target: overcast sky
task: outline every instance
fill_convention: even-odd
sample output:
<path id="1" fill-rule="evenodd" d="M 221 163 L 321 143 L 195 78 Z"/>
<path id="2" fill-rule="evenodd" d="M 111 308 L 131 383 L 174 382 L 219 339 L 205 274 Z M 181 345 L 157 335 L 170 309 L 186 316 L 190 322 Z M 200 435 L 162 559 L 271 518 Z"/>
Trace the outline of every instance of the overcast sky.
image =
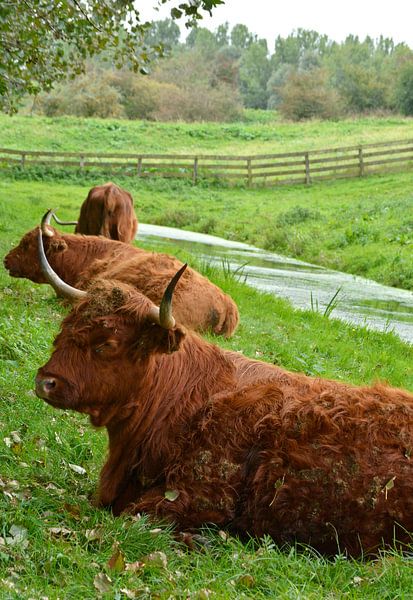
<path id="1" fill-rule="evenodd" d="M 199 24 L 214 31 L 218 25 L 228 21 L 231 27 L 238 23 L 246 24 L 251 32 L 268 40 L 269 52 L 273 51 L 275 38 L 280 34 L 283 38 L 298 28 L 311 29 L 321 34 L 327 34 L 329 38 L 341 42 L 349 34 L 358 35 L 362 40 L 368 35 L 374 39 L 381 35 L 392 38 L 396 43 L 405 41 L 413 50 L 413 0 L 343 0 L 338 2 L 333 0 L 242 0 L 225 0 L 225 4 L 214 8 L 213 17 L 206 16 Z M 151 8 L 156 5 L 156 0 L 137 0 L 136 4 L 140 9 L 142 18 L 157 20 L 168 17 L 170 8 L 180 2 L 167 2 L 158 13 Z"/>

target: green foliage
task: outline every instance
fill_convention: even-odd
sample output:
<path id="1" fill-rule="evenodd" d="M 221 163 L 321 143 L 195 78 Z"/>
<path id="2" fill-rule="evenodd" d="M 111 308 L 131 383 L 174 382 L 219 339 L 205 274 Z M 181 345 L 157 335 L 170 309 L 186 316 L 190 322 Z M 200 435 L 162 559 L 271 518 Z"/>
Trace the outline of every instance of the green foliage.
<path id="1" fill-rule="evenodd" d="M 2 3 L 0 10 L 0 37 L 2 52 L 0 67 L 0 109 L 9 112 L 14 112 L 21 97 L 26 93 L 34 94 L 51 89 L 54 83 L 69 75 L 83 73 L 85 57 L 96 55 L 109 48 L 114 63 L 119 66 L 127 63 L 135 70 L 146 70 L 149 63 L 157 56 L 162 55 L 163 49 L 159 44 L 146 46 L 144 39 L 151 23 L 142 23 L 135 3 L 129 0 L 106 3 L 99 0 L 80 1 L 62 0 L 58 3 L 47 0 Z M 210 13 L 216 5 L 222 4 L 222 0 L 200 0 L 200 2 L 182 2 L 171 10 L 172 19 L 186 17 L 189 27 L 201 19 L 204 10 Z M 162 5 L 171 0 L 161 0 Z"/>
<path id="2" fill-rule="evenodd" d="M 255 42 L 248 45 L 248 48 L 243 52 L 240 60 L 239 69 L 240 92 L 244 102 L 244 106 L 251 108 L 266 108 L 268 100 L 267 85 L 270 73 L 270 64 L 267 55 L 267 50 L 266 45 L 259 42 Z"/>
<path id="3" fill-rule="evenodd" d="M 285 118 L 298 121 L 305 119 L 317 118 L 328 119 L 337 117 L 339 113 L 339 101 L 336 93 L 328 84 L 326 71 L 316 68 L 310 71 L 302 72 L 294 72 L 289 75 L 279 92 L 281 101 L 278 107 L 280 112 Z"/>
<path id="4" fill-rule="evenodd" d="M 400 71 L 396 91 L 396 101 L 398 106 L 402 113 L 402 114 L 412 116 L 413 114 L 413 60 L 405 62 Z"/>
<path id="5" fill-rule="evenodd" d="M 194 27 L 183 44 L 179 44 L 179 28 L 173 19 L 185 14 L 191 25 L 199 22 L 200 11 L 207 10 L 205 1 L 180 4 L 171 11 L 172 18 L 145 24 L 137 23 L 135 32 L 122 30 L 122 23 L 118 24 L 121 32 L 92 50 L 86 48 L 77 63 L 66 64 L 46 85 L 26 89 L 34 94 L 41 88 L 50 88 L 54 81 L 63 79 L 69 71 L 73 77 L 84 71 L 84 57 L 93 56 L 93 67 L 88 73 L 106 71 L 98 82 L 94 80 L 89 88 L 82 77 L 71 81 L 34 105 L 47 114 L 84 114 L 100 116 L 121 115 L 128 118 L 195 120 L 210 120 L 227 120 L 240 117 L 239 107 L 241 100 L 245 108 L 273 109 L 281 107 L 281 113 L 286 119 L 333 118 L 341 115 L 400 110 L 408 115 L 411 94 L 408 64 L 412 62 L 413 52 L 404 44 L 396 44 L 390 39 L 381 37 L 376 40 L 366 37 L 364 41 L 350 34 L 343 43 L 337 43 L 315 31 L 300 28 L 286 37 L 277 36 L 273 55 L 269 54 L 266 41 L 258 38 L 244 24 L 236 24 L 230 32 L 228 24 L 220 25 L 214 33 L 203 27 Z M 141 69 L 149 77 L 150 83 L 142 84 L 139 78 L 128 89 L 137 89 L 138 95 L 136 102 L 132 94 L 127 98 L 125 89 L 121 90 L 121 99 L 117 101 L 112 82 L 123 78 L 125 71 L 119 76 L 118 69 L 122 65 L 130 71 L 128 78 L 133 81 L 133 70 Z M 132 33 L 135 37 L 135 54 L 130 61 L 127 49 Z M 101 99 L 107 92 L 109 101 L 106 111 Z M 157 86 L 154 81 L 175 86 L 168 89 Z M 65 42 L 65 53 L 71 45 Z M 165 3 L 177 0 L 161 0 Z M 166 60 L 158 61 L 161 56 Z"/>
<path id="6" fill-rule="evenodd" d="M 169 51 L 179 44 L 180 36 L 180 27 L 171 19 L 162 19 L 164 20 L 154 21 L 150 29 L 145 34 L 145 42 L 151 46 L 163 46 L 165 51 Z"/>

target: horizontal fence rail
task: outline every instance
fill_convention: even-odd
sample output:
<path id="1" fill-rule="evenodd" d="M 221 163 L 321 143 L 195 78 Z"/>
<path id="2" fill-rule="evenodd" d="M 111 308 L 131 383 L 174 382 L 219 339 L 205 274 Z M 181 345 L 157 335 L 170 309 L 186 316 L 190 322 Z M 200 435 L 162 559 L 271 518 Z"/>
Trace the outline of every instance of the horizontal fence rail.
<path id="1" fill-rule="evenodd" d="M 309 184 L 315 181 L 348 177 L 361 177 L 369 174 L 397 169 L 413 169 L 413 140 L 399 140 L 380 143 L 305 151 L 247 156 L 166 154 L 144 154 L 34 151 L 24 150 L 0 149 L 0 169 L 15 166 L 24 169 L 31 167 L 76 168 L 82 170 L 104 169 L 112 174 L 142 177 L 164 177 L 189 179 L 196 183 L 202 179 L 215 179 L 243 183 L 249 186 L 269 186 L 281 184 Z"/>

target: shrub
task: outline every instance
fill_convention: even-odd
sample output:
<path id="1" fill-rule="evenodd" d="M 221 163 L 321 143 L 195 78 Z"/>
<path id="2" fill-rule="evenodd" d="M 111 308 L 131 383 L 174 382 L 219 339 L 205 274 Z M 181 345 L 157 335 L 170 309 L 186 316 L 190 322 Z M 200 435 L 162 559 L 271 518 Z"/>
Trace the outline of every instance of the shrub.
<path id="1" fill-rule="evenodd" d="M 279 110 L 284 117 L 293 120 L 302 120 L 312 118 L 334 118 L 338 116 L 341 110 L 339 98 L 336 92 L 328 86 L 326 73 L 321 69 L 314 69 L 307 72 L 294 72 L 287 78 L 286 82 L 279 91 L 281 99 Z"/>

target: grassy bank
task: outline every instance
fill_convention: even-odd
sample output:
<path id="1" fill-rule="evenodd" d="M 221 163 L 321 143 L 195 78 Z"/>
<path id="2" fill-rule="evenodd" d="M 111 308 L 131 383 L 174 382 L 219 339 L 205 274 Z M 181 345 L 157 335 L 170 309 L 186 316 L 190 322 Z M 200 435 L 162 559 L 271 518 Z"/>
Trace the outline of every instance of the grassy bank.
<path id="1" fill-rule="evenodd" d="M 320 183 L 309 186 L 296 186 L 252 190 L 199 185 L 195 187 L 188 183 L 165 180 L 144 181 L 131 178 L 115 180 L 133 193 L 137 215 L 140 221 L 195 230 L 253 244 L 260 247 L 339 270 L 364 276 L 392 286 L 413 289 L 413 195 L 410 172 L 359 179 Z M 36 172 L 32 175 L 44 179 L 37 181 L 23 179 L 15 180 L 2 178 L 0 182 L 1 196 L 0 210 L 6 215 L 2 220 L 15 218 L 13 207 L 31 206 L 36 216 L 33 221 L 30 213 L 22 212 L 19 234 L 35 225 L 45 208 L 56 207 L 64 218 L 76 218 L 81 204 L 92 185 L 103 183 L 105 179 L 92 176 L 88 179 L 74 172 L 57 182 L 56 175 Z"/>
<path id="2" fill-rule="evenodd" d="M 410 557 L 387 551 L 375 560 L 358 561 L 348 560 L 337 551 L 337 556 L 329 561 L 304 548 L 278 548 L 268 539 L 244 543 L 222 532 L 203 530 L 193 552 L 174 537 L 169 528 L 144 518 L 114 517 L 90 504 L 104 458 L 106 445 L 105 433 L 91 428 L 86 418 L 77 414 L 55 410 L 34 396 L 33 381 L 37 369 L 50 355 L 50 345 L 65 311 L 49 288 L 10 278 L 4 269 L 0 269 L 0 448 L 1 452 L 0 497 L 2 528 L 0 535 L 0 596 L 6 598 L 92 599 L 97 598 L 258 598 L 326 599 L 346 597 L 352 599 L 407 598 L 413 585 L 413 576 Z M 238 301 L 242 318 L 241 325 L 233 339 L 217 343 L 293 370 L 360 383 L 382 380 L 413 390 L 413 347 L 405 345 L 395 336 L 352 327 L 312 312 L 295 312 L 287 302 L 254 291 L 222 273 L 208 269 L 208 274 Z M 4 255 L 10 246 L 37 221 L 46 205 L 60 206 L 62 217 L 71 216 L 89 186 L 19 182 L 2 182 L 5 193 L 0 204 L 0 256 Z M 138 208 L 146 204 L 144 215 L 159 214 L 167 208 L 171 190 L 148 188 L 136 190 Z M 185 202 L 186 189 L 178 188 L 174 203 Z M 203 191 L 217 201 L 222 202 L 221 192 Z M 126 571 L 125 563 L 135 565 Z"/>
<path id="3" fill-rule="evenodd" d="M 307 150 L 413 138 L 413 119 L 393 116 L 385 118 L 370 117 L 330 121 L 311 121 L 299 123 L 282 122 L 272 111 L 246 111 L 244 121 L 229 124 L 207 123 L 153 123 L 149 122 L 107 119 L 84 119 L 73 117 L 60 117 L 56 118 L 0 115 L 0 147 L 16 149 L 70 151 L 149 153 L 203 153 L 243 155 Z"/>

